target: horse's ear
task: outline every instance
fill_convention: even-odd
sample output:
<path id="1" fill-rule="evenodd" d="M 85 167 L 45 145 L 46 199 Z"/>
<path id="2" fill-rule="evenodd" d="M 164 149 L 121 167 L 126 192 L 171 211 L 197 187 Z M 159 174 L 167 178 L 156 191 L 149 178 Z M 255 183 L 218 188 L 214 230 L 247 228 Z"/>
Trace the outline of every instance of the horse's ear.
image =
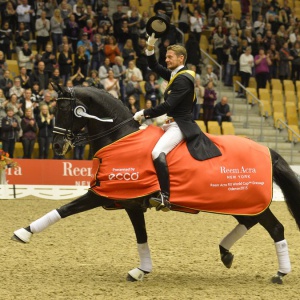
<path id="1" fill-rule="evenodd" d="M 63 91 L 62 87 L 58 84 L 56 84 L 56 83 L 52 81 L 50 82 L 56 92 L 63 93 Z"/>

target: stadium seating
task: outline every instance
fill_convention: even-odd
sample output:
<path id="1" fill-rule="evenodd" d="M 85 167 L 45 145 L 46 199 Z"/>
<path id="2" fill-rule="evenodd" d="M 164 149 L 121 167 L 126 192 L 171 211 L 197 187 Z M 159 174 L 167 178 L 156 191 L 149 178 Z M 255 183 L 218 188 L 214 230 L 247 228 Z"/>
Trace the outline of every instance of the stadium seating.
<path id="1" fill-rule="evenodd" d="M 222 134 L 225 135 L 235 135 L 235 130 L 234 126 L 232 122 L 222 122 Z"/>
<path id="2" fill-rule="evenodd" d="M 207 132 L 205 124 L 203 120 L 195 120 L 195 121 L 200 128 L 202 132 Z"/>
<path id="3" fill-rule="evenodd" d="M 291 80 L 283 80 L 283 85 L 285 92 L 288 91 L 294 91 L 295 94 L 295 86 L 293 81 Z"/>
<path id="4" fill-rule="evenodd" d="M 281 90 L 272 90 L 272 99 L 273 103 L 275 101 L 281 101 L 282 103 L 284 102 L 283 91 Z"/>
<path id="5" fill-rule="evenodd" d="M 10 71 L 12 79 L 13 78 L 20 75 L 19 72 L 19 68 L 18 61 L 16 60 L 6 60 L 8 68 L 9 72 Z"/>
<path id="6" fill-rule="evenodd" d="M 284 113 L 284 105 L 282 101 L 274 101 L 273 100 L 272 105 L 273 112 L 279 112 Z"/>
<path id="7" fill-rule="evenodd" d="M 297 100 L 296 96 L 295 91 L 285 91 L 285 101 L 287 102 L 294 103 L 296 106 Z"/>
<path id="8" fill-rule="evenodd" d="M 281 79 L 271 79 L 271 86 L 272 90 L 278 90 L 282 91 L 282 84 L 280 80 Z"/>
<path id="9" fill-rule="evenodd" d="M 265 100 L 261 100 L 260 107 L 260 115 L 266 117 L 272 116 L 272 108 L 270 102 L 271 101 Z"/>
<path id="10" fill-rule="evenodd" d="M 207 128 L 208 126 L 208 133 L 216 135 L 221 135 L 221 127 L 220 127 L 218 122 L 216 121 L 208 121 Z"/>
<path id="11" fill-rule="evenodd" d="M 262 100 L 266 100 L 270 102 L 271 97 L 270 94 L 270 90 L 268 89 L 264 89 L 260 88 L 259 91 L 259 99 Z"/>
<path id="12" fill-rule="evenodd" d="M 281 122 L 278 121 L 280 120 L 284 122 L 285 122 L 285 117 L 283 112 L 275 112 L 273 113 L 274 127 L 277 128 L 281 128 L 283 126 Z"/>
<path id="13" fill-rule="evenodd" d="M 291 142 L 299 142 L 300 140 L 300 138 L 298 137 L 300 134 L 298 125 L 289 125 L 288 132 L 288 140 Z"/>

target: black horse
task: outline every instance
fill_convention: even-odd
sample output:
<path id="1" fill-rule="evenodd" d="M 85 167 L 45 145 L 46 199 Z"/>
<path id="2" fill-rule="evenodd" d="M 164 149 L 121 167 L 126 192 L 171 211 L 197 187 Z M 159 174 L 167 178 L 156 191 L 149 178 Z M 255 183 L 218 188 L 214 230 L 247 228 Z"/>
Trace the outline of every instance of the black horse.
<path id="1" fill-rule="evenodd" d="M 71 146 L 85 139 L 90 142 L 95 152 L 127 136 L 140 130 L 140 124 L 133 120 L 131 113 L 123 104 L 105 91 L 92 87 L 78 87 L 71 88 L 57 88 L 59 95 L 57 103 L 56 126 L 54 130 L 53 146 L 55 153 L 61 155 L 70 150 Z M 63 218 L 98 207 L 111 208 L 120 208 L 125 209 L 132 223 L 136 236 L 140 261 L 140 266 L 128 272 L 127 279 L 131 281 L 142 280 L 144 276 L 152 271 L 152 263 L 147 240 L 147 234 L 144 213 L 149 206 L 150 195 L 124 201 L 120 201 L 97 195 L 90 189 L 86 194 L 71 202 L 50 212 L 33 222 L 27 227 L 21 228 L 15 231 L 13 239 L 21 242 L 28 243 L 33 233 L 38 233 Z M 264 211 L 254 216 L 248 216 L 234 215 L 240 225 L 244 225 L 247 230 L 259 223 L 266 229 L 275 243 L 276 247 L 279 265 L 277 274 L 271 278 L 274 283 L 282 283 L 282 277 L 291 271 L 287 246 L 284 235 L 284 227 L 276 218 L 267 206 Z M 277 153 L 270 149 L 274 182 L 282 189 L 289 210 L 296 222 L 300 229 L 300 185 L 298 179 L 285 160 Z M 233 255 L 225 247 L 220 247 L 222 261 L 227 267 L 231 266 Z M 81 135 L 81 129 L 87 125 L 88 130 L 88 136 Z M 238 238 L 232 239 L 229 243 L 233 244 Z M 241 143 L 243 138 L 239 138 Z"/>

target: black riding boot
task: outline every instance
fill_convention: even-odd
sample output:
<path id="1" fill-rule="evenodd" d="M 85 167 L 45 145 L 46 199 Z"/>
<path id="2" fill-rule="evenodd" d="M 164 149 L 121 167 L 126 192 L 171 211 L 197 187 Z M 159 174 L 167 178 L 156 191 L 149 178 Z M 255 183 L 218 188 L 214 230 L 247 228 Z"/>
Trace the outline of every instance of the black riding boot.
<path id="1" fill-rule="evenodd" d="M 152 206 L 157 208 L 155 209 L 157 210 L 161 210 L 165 212 L 169 211 L 171 206 L 169 199 L 170 193 L 169 172 L 165 153 L 162 152 L 157 158 L 153 161 L 157 175 L 160 186 L 161 191 L 157 197 L 151 197 L 149 201 Z"/>

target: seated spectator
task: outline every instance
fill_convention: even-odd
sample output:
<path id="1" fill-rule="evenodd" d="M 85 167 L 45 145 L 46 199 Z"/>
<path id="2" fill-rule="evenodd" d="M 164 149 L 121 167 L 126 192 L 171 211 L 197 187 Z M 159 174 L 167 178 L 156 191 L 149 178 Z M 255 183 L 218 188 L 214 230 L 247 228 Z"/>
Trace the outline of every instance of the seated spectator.
<path id="1" fill-rule="evenodd" d="M 202 78 L 202 84 L 205 88 L 209 82 L 212 82 L 214 87 L 216 87 L 218 83 L 218 79 L 217 75 L 213 72 L 213 68 L 212 65 L 207 65 L 206 69 L 206 73 Z"/>
<path id="2" fill-rule="evenodd" d="M 14 80 L 14 84 L 13 85 L 10 89 L 9 92 L 9 96 L 13 95 L 14 94 L 16 95 L 18 100 L 20 100 L 22 98 L 25 91 L 21 86 L 21 82 L 20 78 L 16 77 Z"/>
<path id="3" fill-rule="evenodd" d="M 156 122 L 156 118 L 144 119 L 146 118 L 142 117 L 142 124 L 148 125 L 152 125 L 153 123 L 153 126 Z M 150 100 L 146 100 L 145 105 L 145 109 L 148 109 L 152 107 L 152 101 Z"/>
<path id="4" fill-rule="evenodd" d="M 20 67 L 20 75 L 15 78 L 19 78 L 21 82 L 21 86 L 23 89 L 27 89 L 31 87 L 30 82 L 30 78 L 27 74 L 27 70 L 26 67 Z"/>
<path id="5" fill-rule="evenodd" d="M 135 59 L 136 57 L 136 53 L 133 47 L 132 41 L 131 39 L 127 39 L 124 46 L 122 53 L 122 56 L 124 60 L 124 64 L 127 68 L 129 63 L 129 62 Z"/>
<path id="6" fill-rule="evenodd" d="M 50 22 L 46 17 L 46 12 L 44 11 L 42 11 L 39 19 L 38 17 L 35 22 L 36 35 L 37 43 L 37 52 L 44 51 L 46 50 L 46 46 L 49 40 L 50 36 Z"/>
<path id="7" fill-rule="evenodd" d="M 53 48 L 51 44 L 50 43 L 46 45 L 46 50 L 42 55 L 41 61 L 43 61 L 45 65 L 45 70 L 43 71 L 48 74 L 48 78 L 50 78 L 51 77 L 55 66 L 57 62 L 56 60 L 56 56 L 53 53 Z"/>
<path id="8" fill-rule="evenodd" d="M 30 48 L 28 42 L 25 41 L 23 45 L 23 46 L 18 53 L 18 57 L 19 67 L 25 67 L 27 71 L 27 74 L 30 75 L 32 71 L 33 67 L 33 64 L 35 57 Z"/>
<path id="9" fill-rule="evenodd" d="M 83 28 L 83 32 L 87 33 L 88 35 L 88 39 L 91 41 L 95 40 L 94 39 L 94 35 L 96 32 L 96 27 L 93 26 L 93 22 L 92 19 L 88 19 L 86 22 L 86 26 Z"/>
<path id="10" fill-rule="evenodd" d="M 260 34 L 262 36 L 264 36 L 265 32 L 265 23 L 263 19 L 263 16 L 262 15 L 258 15 L 258 19 L 254 22 L 253 26 L 255 34 L 255 35 Z"/>
<path id="11" fill-rule="evenodd" d="M 0 51 L 0 79 L 4 78 L 3 77 L 4 71 L 8 69 L 8 67 L 3 51 Z"/>
<path id="12" fill-rule="evenodd" d="M 27 108 L 25 111 L 25 115 L 21 122 L 21 126 L 23 133 L 22 137 L 23 153 L 23 158 L 31 159 L 34 148 L 34 145 L 36 140 L 38 127 L 36 121 L 34 117 L 32 108 Z"/>
<path id="13" fill-rule="evenodd" d="M 85 76 L 81 73 L 81 69 L 79 68 L 75 74 L 70 78 L 73 84 L 73 86 L 81 86 L 85 80 Z"/>
<path id="14" fill-rule="evenodd" d="M 157 80 L 157 75 L 153 72 L 151 72 L 148 76 L 148 80 L 146 80 L 145 85 L 145 89 L 146 93 L 145 96 L 145 100 L 150 100 L 152 103 L 152 105 L 150 106 L 154 107 L 158 104 L 160 97 L 160 90 L 159 92 L 160 86 Z"/>
<path id="15" fill-rule="evenodd" d="M 100 89 L 104 89 L 104 86 L 101 84 L 100 79 L 98 76 L 98 74 L 97 70 L 91 70 L 90 73 L 90 77 L 88 77 L 87 76 L 86 81 L 89 85 L 90 86 L 94 86 Z"/>
<path id="16" fill-rule="evenodd" d="M 13 86 L 13 82 L 10 78 L 10 72 L 9 70 L 5 70 L 3 74 L 3 76 L 0 80 L 0 89 L 2 89 L 4 94 L 6 98 L 9 98 L 9 91 L 12 86 Z"/>
<path id="17" fill-rule="evenodd" d="M 136 98 L 137 103 L 140 104 L 140 96 L 142 93 L 141 87 L 139 82 L 137 79 L 136 75 L 133 74 L 131 77 L 131 80 L 128 81 L 125 88 L 127 97 L 128 97 L 132 95 Z"/>
<path id="18" fill-rule="evenodd" d="M 119 99 L 120 95 L 120 91 L 119 80 L 114 78 L 114 75 L 113 70 L 109 70 L 108 72 L 108 76 L 107 78 L 103 80 L 103 85 L 105 90 L 116 98 Z"/>
<path id="19" fill-rule="evenodd" d="M 210 81 L 205 88 L 203 106 L 203 120 L 204 120 L 206 127 L 208 122 L 213 120 L 214 107 L 214 104 L 217 99 L 217 96 L 213 86 L 213 82 L 211 81 Z"/>
<path id="20" fill-rule="evenodd" d="M 128 103 L 127 108 L 128 106 L 129 110 L 132 114 L 133 115 L 140 109 L 136 99 L 133 95 L 132 95 L 128 97 Z"/>
<path id="21" fill-rule="evenodd" d="M 5 96 L 2 89 L 0 89 L 0 140 L 1 138 L 1 134 L 2 120 L 4 116 L 5 118 L 6 114 L 6 106 L 8 102 L 8 101 Z"/>
<path id="22" fill-rule="evenodd" d="M 91 55 L 92 49 L 93 51 L 92 43 L 88 38 L 88 34 L 85 32 L 83 32 L 81 37 L 81 41 L 80 39 L 77 44 L 77 50 L 78 48 L 78 47 L 83 46 L 84 48 L 84 52 L 87 56 L 88 57 L 88 61 L 90 61 Z"/>
<path id="23" fill-rule="evenodd" d="M 14 154 L 15 144 L 19 137 L 20 125 L 19 121 L 14 117 L 14 110 L 11 106 L 7 106 L 6 113 L 7 114 L 2 120 L 2 143 L 3 151 L 7 152 L 8 153 L 10 158 L 14 158 Z"/>
<path id="24" fill-rule="evenodd" d="M 125 82 L 127 82 L 131 80 L 132 75 L 135 75 L 138 82 L 139 81 L 143 81 L 143 78 L 141 70 L 138 68 L 136 66 L 134 61 L 130 61 L 126 70 L 125 77 Z"/>
<path id="25" fill-rule="evenodd" d="M 49 150 L 50 144 L 52 140 L 53 122 L 54 115 L 49 113 L 49 110 L 48 105 L 44 104 L 40 106 L 40 112 L 38 116 L 37 117 L 38 133 L 39 155 L 39 159 L 47 159 L 49 155 Z"/>
<path id="26" fill-rule="evenodd" d="M 59 68 L 57 68 L 55 67 L 53 71 L 49 80 L 51 79 L 52 81 L 53 82 L 58 85 L 62 82 L 62 77 L 61 79 Z"/>
<path id="27" fill-rule="evenodd" d="M 214 120 L 218 121 L 220 127 L 223 121 L 227 122 L 231 122 L 231 116 L 230 107 L 228 103 L 228 98 L 224 96 L 225 97 L 222 97 L 221 101 L 216 104 L 214 108 Z"/>
<path id="28" fill-rule="evenodd" d="M 39 84 L 38 82 L 34 82 L 31 90 L 32 92 L 31 99 L 32 97 L 32 102 L 39 104 L 40 102 L 44 100 L 44 91 L 40 90 Z M 40 105 L 35 106 L 37 107 Z M 35 114 L 35 111 L 34 112 Z"/>
<path id="29" fill-rule="evenodd" d="M 294 46 L 291 50 L 291 55 L 292 55 L 294 59 L 293 58 L 292 62 L 291 79 L 295 81 L 296 81 L 300 80 L 300 42 L 295 42 Z"/>
<path id="30" fill-rule="evenodd" d="M 32 101 L 32 93 L 31 89 L 26 89 L 24 93 L 24 97 L 21 99 L 19 103 L 23 104 L 22 105 L 23 111 L 24 111 L 28 108 L 32 109 L 33 110 L 37 105 L 37 103 Z"/>

